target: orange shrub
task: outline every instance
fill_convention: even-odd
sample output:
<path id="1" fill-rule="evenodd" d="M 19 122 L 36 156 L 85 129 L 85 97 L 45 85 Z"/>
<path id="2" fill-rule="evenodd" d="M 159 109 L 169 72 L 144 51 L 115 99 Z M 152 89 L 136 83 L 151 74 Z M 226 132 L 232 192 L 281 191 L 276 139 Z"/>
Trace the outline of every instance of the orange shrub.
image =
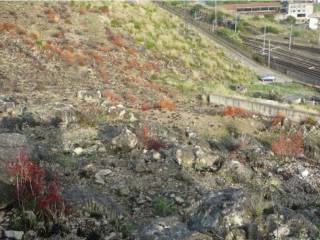
<path id="1" fill-rule="evenodd" d="M 126 49 L 128 53 L 128 54 L 133 56 L 137 55 L 137 50 L 134 48 L 130 47 Z"/>
<path id="2" fill-rule="evenodd" d="M 37 34 L 35 33 L 30 33 L 29 36 L 31 39 L 36 40 L 39 38 Z"/>
<path id="3" fill-rule="evenodd" d="M 278 114 L 273 117 L 272 118 L 271 122 L 272 126 L 275 126 L 281 123 L 282 124 L 285 118 L 285 117 L 279 114 Z"/>
<path id="4" fill-rule="evenodd" d="M 35 46 L 34 45 L 34 40 L 33 42 L 31 38 L 30 40 L 30 38 L 26 36 L 22 36 L 22 40 L 23 42 L 31 47 Z"/>
<path id="5" fill-rule="evenodd" d="M 0 23 L 0 31 L 8 31 L 16 28 L 16 24 L 5 22 L 4 23 Z"/>
<path id="6" fill-rule="evenodd" d="M 158 104 L 158 107 L 162 109 L 167 109 L 173 111 L 177 108 L 176 107 L 175 103 L 174 103 L 171 101 L 167 99 L 161 99 Z"/>
<path id="7" fill-rule="evenodd" d="M 141 106 L 141 110 L 143 111 L 147 111 L 153 108 L 153 106 L 151 104 L 147 103 L 142 103 Z"/>
<path id="8" fill-rule="evenodd" d="M 99 71 L 100 76 L 104 82 L 105 84 L 109 83 L 109 82 L 110 77 L 108 71 L 104 68 L 99 68 L 98 73 Z"/>
<path id="9" fill-rule="evenodd" d="M 137 97 L 132 94 L 128 93 L 125 93 L 125 98 L 133 104 L 137 102 L 138 98 L 137 100 Z"/>
<path id="10" fill-rule="evenodd" d="M 114 33 L 111 29 L 107 28 L 106 27 L 106 32 L 109 36 L 110 40 L 113 44 L 118 46 L 120 47 L 124 47 L 126 44 L 126 42 L 120 34 L 118 34 Z"/>
<path id="11" fill-rule="evenodd" d="M 64 37 L 64 33 L 61 31 L 54 33 L 51 35 L 56 38 L 60 38 L 59 39 Z"/>
<path id="12" fill-rule="evenodd" d="M 78 53 L 74 55 L 75 61 L 77 64 L 81 66 L 85 66 L 87 63 L 87 59 L 88 61 L 87 57 L 80 53 Z"/>
<path id="13" fill-rule="evenodd" d="M 242 108 L 236 107 L 228 106 L 224 108 L 223 115 L 225 116 L 229 116 L 244 115 L 246 112 L 246 110 Z"/>
<path id="14" fill-rule="evenodd" d="M 299 133 L 284 135 L 286 134 L 281 134 L 278 139 L 275 139 L 272 143 L 271 148 L 274 153 L 279 156 L 288 156 L 295 157 L 301 154 L 303 154 L 304 150 L 303 145 L 303 137 L 302 133 L 298 132 Z"/>
<path id="15" fill-rule="evenodd" d="M 119 100 L 119 96 L 116 94 L 111 90 L 104 90 L 103 95 L 103 96 L 107 98 L 111 101 L 117 101 Z"/>
<path id="16" fill-rule="evenodd" d="M 103 61 L 103 57 L 98 53 L 94 51 L 89 51 L 88 53 L 93 59 L 96 63 L 101 63 Z"/>
<path id="17" fill-rule="evenodd" d="M 73 64 L 74 62 L 74 55 L 71 51 L 67 50 L 63 50 L 60 55 L 60 56 L 63 60 L 69 64 Z"/>
<path id="18" fill-rule="evenodd" d="M 136 59 L 131 59 L 127 61 L 127 64 L 129 68 L 138 68 L 139 66 L 139 65 Z"/>

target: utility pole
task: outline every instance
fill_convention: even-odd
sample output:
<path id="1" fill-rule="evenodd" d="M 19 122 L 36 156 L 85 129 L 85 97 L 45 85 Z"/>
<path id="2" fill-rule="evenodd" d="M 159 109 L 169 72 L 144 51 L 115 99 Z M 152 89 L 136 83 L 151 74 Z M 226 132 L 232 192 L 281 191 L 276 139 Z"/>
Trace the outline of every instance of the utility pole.
<path id="1" fill-rule="evenodd" d="M 289 50 L 291 50 L 292 42 L 292 37 L 293 25 L 291 24 L 290 34 L 289 41 Z"/>
<path id="2" fill-rule="evenodd" d="M 215 23 L 213 19 L 212 22 L 212 32 L 215 32 Z"/>
<path id="3" fill-rule="evenodd" d="M 268 66 L 270 69 L 271 56 L 271 52 L 270 39 L 269 40 L 268 53 Z"/>
<path id="4" fill-rule="evenodd" d="M 214 19 L 215 23 L 214 23 L 216 27 L 218 23 L 217 20 L 217 0 L 215 0 L 215 21 Z"/>
<path id="5" fill-rule="evenodd" d="M 266 37 L 266 26 L 265 24 L 264 29 L 263 44 L 262 54 L 264 55 L 265 53 Z"/>
<path id="6" fill-rule="evenodd" d="M 235 19 L 235 26 L 234 31 L 237 32 L 237 10 L 236 8 Z"/>

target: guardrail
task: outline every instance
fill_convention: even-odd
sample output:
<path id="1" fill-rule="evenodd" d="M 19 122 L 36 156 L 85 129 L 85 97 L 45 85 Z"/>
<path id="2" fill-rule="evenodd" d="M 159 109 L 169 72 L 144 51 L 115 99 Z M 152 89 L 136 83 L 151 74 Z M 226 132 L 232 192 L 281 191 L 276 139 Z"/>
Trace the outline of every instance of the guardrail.
<path id="1" fill-rule="evenodd" d="M 268 100 L 269 102 L 267 103 L 263 100 L 242 98 L 238 97 L 221 95 L 217 94 L 209 94 L 209 103 L 214 104 L 241 108 L 253 113 L 256 113 L 264 116 L 271 117 L 278 115 L 284 116 L 293 121 L 299 122 L 311 117 L 315 119 L 320 121 L 320 113 L 318 113 L 311 111 L 296 109 L 293 108 L 277 102 Z"/>

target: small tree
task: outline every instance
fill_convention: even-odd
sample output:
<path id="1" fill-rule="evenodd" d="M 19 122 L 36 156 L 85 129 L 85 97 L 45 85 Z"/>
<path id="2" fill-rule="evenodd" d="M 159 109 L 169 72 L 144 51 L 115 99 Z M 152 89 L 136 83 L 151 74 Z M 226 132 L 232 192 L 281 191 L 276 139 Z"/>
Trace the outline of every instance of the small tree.
<path id="1" fill-rule="evenodd" d="M 302 133 L 298 132 L 299 133 L 289 134 L 282 134 L 276 139 L 272 142 L 272 144 L 271 148 L 274 153 L 279 156 L 283 156 L 296 157 L 299 155 L 304 153 L 303 140 L 303 138 Z"/>

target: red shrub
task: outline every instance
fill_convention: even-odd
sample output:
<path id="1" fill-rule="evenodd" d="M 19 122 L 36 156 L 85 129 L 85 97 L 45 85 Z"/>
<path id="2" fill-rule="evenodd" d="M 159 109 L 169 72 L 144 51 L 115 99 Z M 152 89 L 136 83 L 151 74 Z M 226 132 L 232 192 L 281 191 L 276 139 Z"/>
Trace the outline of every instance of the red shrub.
<path id="1" fill-rule="evenodd" d="M 48 217 L 54 218 L 59 216 L 65 213 L 65 203 L 60 196 L 58 186 L 56 182 L 52 182 L 47 186 L 44 180 L 44 172 L 42 168 L 37 164 L 29 160 L 28 159 L 25 153 L 21 153 L 19 158 L 17 162 L 10 164 L 8 168 L 8 172 L 11 176 L 15 178 L 16 200 L 19 205 L 24 210 L 29 210 L 25 207 L 31 207 L 31 211 L 32 210 L 40 211 Z"/>
<path id="2" fill-rule="evenodd" d="M 139 65 L 136 59 L 131 59 L 127 61 L 127 64 L 129 68 L 138 68 L 139 66 Z"/>
<path id="3" fill-rule="evenodd" d="M 114 33 L 111 29 L 107 28 L 106 27 L 106 32 L 109 36 L 110 40 L 113 44 L 118 46 L 121 47 L 125 47 L 126 43 L 126 42 L 123 37 L 119 34 Z"/>
<path id="4" fill-rule="evenodd" d="M 285 118 L 285 117 L 279 114 L 278 114 L 273 117 L 272 118 L 271 122 L 272 126 L 275 126 L 281 123 L 281 125 L 282 125 Z"/>
<path id="5" fill-rule="evenodd" d="M 147 147 L 147 149 L 151 150 L 151 149 L 159 151 L 161 148 L 165 148 L 167 145 L 164 141 L 158 138 L 158 137 L 151 134 L 150 135 L 150 130 L 148 126 L 143 126 L 143 127 L 137 130 L 136 133 L 136 134 L 140 142 Z"/>
<path id="6" fill-rule="evenodd" d="M 104 68 L 99 68 L 98 73 L 99 71 L 100 76 L 104 82 L 106 84 L 110 83 L 109 82 L 110 77 L 108 71 Z"/>
<path id="7" fill-rule="evenodd" d="M 177 108 L 176 107 L 175 103 L 174 103 L 171 101 L 167 99 L 161 99 L 158 104 L 158 107 L 162 109 L 167 109 L 173 111 Z"/>
<path id="8" fill-rule="evenodd" d="M 28 37 L 26 36 L 22 36 L 22 40 L 25 44 L 30 46 L 31 47 L 35 46 L 34 45 L 34 41 Z"/>
<path id="9" fill-rule="evenodd" d="M 4 22 L 5 23 L 0 23 L 0 31 L 8 31 L 16 28 L 16 25 L 12 23 Z"/>
<path id="10" fill-rule="evenodd" d="M 83 66 L 85 66 L 86 65 L 88 61 L 87 57 L 82 54 L 78 53 L 74 55 L 75 59 L 75 61 L 76 61 L 78 65 Z"/>
<path id="11" fill-rule="evenodd" d="M 90 51 L 88 54 L 93 58 L 96 63 L 101 63 L 103 61 L 103 57 L 98 53 L 94 51 Z"/>
<path id="12" fill-rule="evenodd" d="M 137 50 L 134 48 L 130 47 L 126 49 L 129 55 L 136 56 L 137 54 Z"/>
<path id="13" fill-rule="evenodd" d="M 74 55 L 71 51 L 65 50 L 63 50 L 60 54 L 60 56 L 63 60 L 69 64 L 73 64 L 74 62 Z"/>
<path id="14" fill-rule="evenodd" d="M 39 38 L 37 34 L 35 33 L 30 33 L 29 36 L 31 39 L 36 40 Z"/>
<path id="15" fill-rule="evenodd" d="M 246 114 L 246 110 L 242 108 L 236 107 L 228 106 L 224 108 L 223 115 L 225 116 L 229 116 L 244 115 Z"/>
<path id="16" fill-rule="evenodd" d="M 304 150 L 303 145 L 303 137 L 301 133 L 299 131 L 299 133 L 284 135 L 286 134 L 281 134 L 279 138 L 274 140 L 271 147 L 272 151 L 277 155 L 282 156 L 288 156 L 295 157 L 301 154 L 303 154 Z"/>
<path id="17" fill-rule="evenodd" d="M 137 100 L 137 97 L 129 93 L 125 93 L 125 98 L 126 96 L 127 100 L 131 101 L 129 102 L 133 104 L 137 102 L 138 98 Z"/>
<path id="18" fill-rule="evenodd" d="M 119 100 L 119 96 L 112 91 L 110 90 L 104 90 L 103 95 L 103 96 L 107 98 L 111 101 L 117 101 Z"/>
<path id="19" fill-rule="evenodd" d="M 53 32 L 52 37 L 61 39 L 62 38 L 64 37 L 64 33 L 61 31 L 55 33 L 54 34 Z"/>
<path id="20" fill-rule="evenodd" d="M 142 111 L 147 111 L 153 108 L 153 106 L 151 104 L 147 103 L 142 103 L 141 108 Z"/>

